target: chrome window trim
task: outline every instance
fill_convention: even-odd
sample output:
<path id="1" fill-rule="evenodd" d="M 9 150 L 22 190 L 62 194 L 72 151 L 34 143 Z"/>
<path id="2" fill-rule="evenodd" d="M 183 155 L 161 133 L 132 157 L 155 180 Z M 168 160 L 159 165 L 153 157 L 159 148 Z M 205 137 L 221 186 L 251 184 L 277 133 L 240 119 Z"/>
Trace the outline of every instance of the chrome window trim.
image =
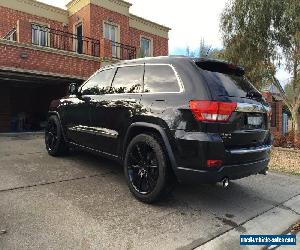
<path id="1" fill-rule="evenodd" d="M 178 86 L 180 90 L 176 92 L 153 92 L 149 93 L 145 92 L 133 93 L 120 93 L 102 94 L 105 95 L 138 95 L 136 94 L 141 95 L 147 94 L 145 95 L 154 94 L 180 94 L 184 92 L 185 91 L 183 82 L 179 74 L 176 69 L 172 64 L 162 63 L 143 63 L 139 64 L 134 64 L 126 65 L 128 64 L 118 65 L 111 65 L 103 67 L 98 70 L 88 79 L 80 86 L 80 91 L 81 91 L 83 86 L 94 76 L 99 72 L 103 72 L 102 71 L 114 69 L 126 67 L 143 66 L 156 66 L 154 65 L 163 66 L 170 66 L 173 71 L 176 77 Z M 86 95 L 89 96 L 98 96 L 96 95 Z M 113 79 L 111 85 L 111 87 L 114 79 L 114 78 Z"/>
<path id="2" fill-rule="evenodd" d="M 237 106 L 235 111 L 247 113 L 265 113 L 270 111 L 270 107 L 266 106 L 262 104 L 258 104 L 244 103 L 237 103 Z"/>

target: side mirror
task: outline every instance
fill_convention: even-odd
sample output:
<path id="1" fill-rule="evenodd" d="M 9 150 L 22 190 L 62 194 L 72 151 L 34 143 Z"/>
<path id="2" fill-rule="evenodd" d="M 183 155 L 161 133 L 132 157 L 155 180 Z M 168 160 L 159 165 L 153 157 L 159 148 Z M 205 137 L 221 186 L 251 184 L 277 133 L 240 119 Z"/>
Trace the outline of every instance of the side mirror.
<path id="1" fill-rule="evenodd" d="M 69 86 L 68 93 L 71 95 L 76 95 L 77 97 L 78 93 L 78 88 L 76 83 L 71 83 Z"/>

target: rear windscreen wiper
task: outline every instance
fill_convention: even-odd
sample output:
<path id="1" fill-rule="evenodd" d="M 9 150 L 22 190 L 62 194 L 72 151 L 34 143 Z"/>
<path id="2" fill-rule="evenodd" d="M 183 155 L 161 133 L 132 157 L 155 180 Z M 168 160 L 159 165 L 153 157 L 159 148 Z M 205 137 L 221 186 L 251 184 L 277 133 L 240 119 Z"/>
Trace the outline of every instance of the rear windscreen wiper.
<path id="1" fill-rule="evenodd" d="M 246 97 L 246 98 L 255 99 L 259 99 L 259 101 L 262 97 L 261 93 L 258 93 L 260 92 L 253 90 L 251 90 L 247 92 Z"/>

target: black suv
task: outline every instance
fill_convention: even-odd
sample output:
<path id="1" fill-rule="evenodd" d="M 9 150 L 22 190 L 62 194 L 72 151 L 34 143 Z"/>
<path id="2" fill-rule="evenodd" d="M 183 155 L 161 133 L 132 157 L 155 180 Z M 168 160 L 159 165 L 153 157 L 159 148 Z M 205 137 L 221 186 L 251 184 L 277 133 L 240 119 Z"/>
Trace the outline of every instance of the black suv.
<path id="1" fill-rule="evenodd" d="M 229 180 L 236 179 L 259 173 L 266 173 L 271 145 L 271 135 L 269 129 L 269 108 L 260 94 L 244 76 L 243 68 L 218 60 L 181 57 L 158 57 L 126 61 L 102 68 L 79 87 L 74 84 L 70 85 L 69 96 L 56 100 L 51 103 L 45 137 L 47 151 L 54 156 L 64 153 L 70 146 L 85 149 L 119 161 L 124 165 L 125 176 L 130 190 L 137 198 L 145 202 L 153 202 L 167 192 L 174 182 L 214 183 L 223 181 L 226 186 Z"/>

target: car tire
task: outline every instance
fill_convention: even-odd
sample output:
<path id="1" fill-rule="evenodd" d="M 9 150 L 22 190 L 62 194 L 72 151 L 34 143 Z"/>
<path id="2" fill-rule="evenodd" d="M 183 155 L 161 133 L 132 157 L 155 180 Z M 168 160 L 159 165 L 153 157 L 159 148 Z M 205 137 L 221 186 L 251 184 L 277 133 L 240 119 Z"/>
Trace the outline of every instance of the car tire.
<path id="1" fill-rule="evenodd" d="M 152 203 L 167 195 L 172 189 L 174 181 L 173 182 L 173 177 L 163 145 L 159 137 L 153 134 L 140 134 L 133 138 L 129 144 L 125 155 L 124 166 L 124 171 L 127 184 L 132 194 L 139 200 L 146 203 Z"/>
<path id="2" fill-rule="evenodd" d="M 65 141 L 63 136 L 61 127 L 60 122 L 57 116 L 50 116 L 47 121 L 47 125 L 45 131 L 45 141 L 46 149 L 49 155 L 54 156 L 60 156 L 66 154 L 68 151 L 68 147 Z"/>

